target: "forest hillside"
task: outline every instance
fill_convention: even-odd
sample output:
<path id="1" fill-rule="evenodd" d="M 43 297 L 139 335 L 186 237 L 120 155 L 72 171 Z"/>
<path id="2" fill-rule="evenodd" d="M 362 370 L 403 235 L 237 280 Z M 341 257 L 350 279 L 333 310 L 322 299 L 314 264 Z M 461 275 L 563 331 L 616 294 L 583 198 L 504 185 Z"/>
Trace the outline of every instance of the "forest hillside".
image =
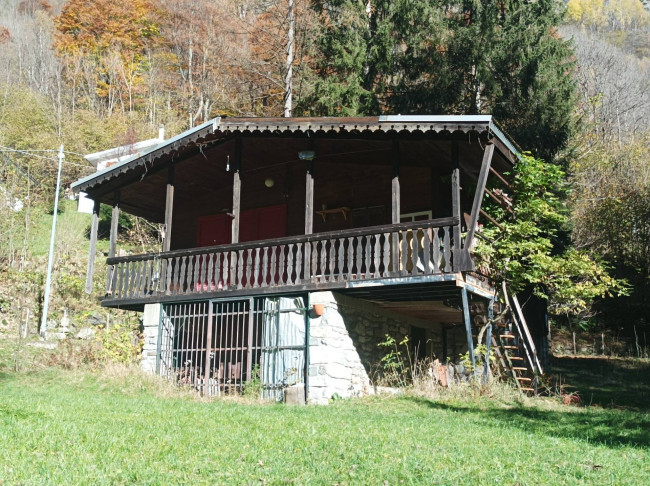
<path id="1" fill-rule="evenodd" d="M 650 338 L 650 197 L 650 5 L 639 0 L 444 1 L 266 0 L 2 0 L 0 12 L 0 317 L 0 333 L 15 335 L 26 322 L 34 335 L 42 311 L 48 240 L 55 196 L 58 148 L 64 147 L 60 216 L 55 248 L 50 329 L 58 328 L 63 320 L 77 330 L 119 322 L 130 332 L 138 323 L 119 312 L 102 310 L 97 300 L 102 284 L 102 258 L 98 258 L 95 295 L 84 294 L 89 217 L 78 213 L 67 188 L 75 180 L 95 171 L 83 155 L 157 136 L 161 124 L 168 138 L 216 116 L 334 116 L 398 114 L 493 114 L 540 169 L 522 184 L 521 222 L 536 222 L 535 238 L 514 223 L 512 238 L 486 251 L 517 263 L 494 271 L 547 299 L 556 329 L 602 334 L 605 347 L 585 339 L 584 352 L 648 356 L 646 336 Z M 134 217 L 120 219 L 120 244 L 138 253 L 160 246 L 160 229 Z M 129 335 L 114 331 L 103 338 L 119 351 L 128 346 Z M 529 254 L 516 254 L 517 237 L 538 243 Z M 553 218 L 538 217 L 544 207 Z M 544 194 L 529 189 L 546 186 Z"/>

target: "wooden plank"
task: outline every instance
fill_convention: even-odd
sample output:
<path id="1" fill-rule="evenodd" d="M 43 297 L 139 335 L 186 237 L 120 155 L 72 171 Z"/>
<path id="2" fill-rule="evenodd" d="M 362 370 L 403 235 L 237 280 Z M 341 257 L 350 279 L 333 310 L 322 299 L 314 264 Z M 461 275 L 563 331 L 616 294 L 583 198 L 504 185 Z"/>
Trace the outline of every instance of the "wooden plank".
<path id="1" fill-rule="evenodd" d="M 165 228 L 162 247 L 163 252 L 169 251 L 171 248 L 171 240 L 173 216 L 174 196 L 174 166 L 170 165 L 168 169 L 168 180 L 166 188 L 165 218 Z"/>
<path id="2" fill-rule="evenodd" d="M 305 235 L 312 234 L 313 230 L 313 216 L 314 212 L 313 203 L 314 190 L 313 169 L 313 161 L 309 161 L 307 164 L 306 183 L 305 213 Z"/>
<path id="3" fill-rule="evenodd" d="M 392 145 L 391 161 L 392 167 L 392 199 L 391 220 L 393 224 L 399 223 L 401 211 L 400 210 L 401 195 L 400 191 L 399 168 L 400 157 L 399 150 L 399 141 L 393 138 Z"/>
<path id="4" fill-rule="evenodd" d="M 111 216 L 111 221 L 109 243 L 109 247 L 108 258 L 114 257 L 116 254 L 117 239 L 118 235 L 119 211 L 120 213 L 119 204 L 120 194 L 117 190 L 114 197 L 116 202 L 113 206 Z"/>
<path id="5" fill-rule="evenodd" d="M 478 376 L 478 372 L 476 368 L 476 360 L 474 352 L 474 348 L 472 335 L 471 322 L 469 310 L 468 297 L 466 288 L 463 287 L 461 290 L 461 296 L 463 308 L 463 318 L 465 326 L 468 348 L 470 360 L 473 370 L 475 378 L 479 377 Z"/>
<path id="6" fill-rule="evenodd" d="M 231 239 L 232 243 L 239 243 L 239 227 L 240 221 L 241 199 L 241 181 L 239 171 L 236 171 L 233 176 L 233 198 L 232 221 L 232 235 Z"/>
<path id="7" fill-rule="evenodd" d="M 119 211 L 119 206 L 120 192 L 116 191 L 114 195 L 114 203 L 111 214 L 111 221 L 109 241 L 109 247 L 108 258 L 115 257 L 116 251 L 118 231 Z M 117 273 L 114 269 L 111 276 L 110 267 L 109 268 L 109 273 L 107 276 L 107 288 L 112 288 L 115 294 L 117 292 L 116 281 Z"/>
<path id="8" fill-rule="evenodd" d="M 453 255 L 453 267 L 454 271 L 460 271 L 461 257 L 461 215 L 460 188 L 459 145 L 455 140 L 452 144 L 452 175 L 451 179 L 452 185 L 452 216 L 458 219 L 458 221 L 453 227 L 453 247 L 452 251 Z"/>
<path id="9" fill-rule="evenodd" d="M 93 209 L 90 233 L 90 242 L 89 255 L 87 267 L 85 290 L 86 294 L 91 294 L 93 289 L 93 280 L 95 259 L 97 239 L 99 219 L 100 204 L 99 200 L 95 200 Z M 108 284 L 106 288 L 108 289 Z"/>
<path id="10" fill-rule="evenodd" d="M 469 250 L 472 245 L 476 226 L 478 219 L 479 213 L 484 195 L 488 176 L 494 151 L 494 144 L 487 144 L 485 148 L 481 167 L 474 197 L 467 234 L 463 246 L 464 249 Z"/>
<path id="11" fill-rule="evenodd" d="M 543 374 L 543 370 L 538 358 L 536 348 L 528 327 L 521 308 L 518 299 L 516 295 L 513 295 L 512 298 L 517 313 L 524 332 L 529 344 L 536 365 L 538 369 L 540 374 Z"/>

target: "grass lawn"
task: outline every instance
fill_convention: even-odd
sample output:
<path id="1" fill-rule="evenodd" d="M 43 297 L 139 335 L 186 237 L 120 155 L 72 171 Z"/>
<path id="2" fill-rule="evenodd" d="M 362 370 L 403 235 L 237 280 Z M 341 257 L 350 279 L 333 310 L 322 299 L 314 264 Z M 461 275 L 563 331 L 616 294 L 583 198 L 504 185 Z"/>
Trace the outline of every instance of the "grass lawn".
<path id="1" fill-rule="evenodd" d="M 414 397 L 361 399 L 335 402 L 327 407 L 292 407 L 224 401 L 204 401 L 169 390 L 152 379 L 131 372 L 104 378 L 100 374 L 46 370 L 38 372 L 0 374 L 0 484 L 139 484 L 377 484 L 502 485 L 576 484 L 650 485 L 650 414 L 597 408 L 566 407 L 541 401 L 534 405 L 485 398 L 432 400 Z"/>
<path id="2" fill-rule="evenodd" d="M 640 411 L 650 411 L 650 360 L 614 358 L 610 357 L 587 357 L 557 356 L 553 359 L 551 371 L 558 381 L 567 385 L 567 390 L 577 392 L 585 405 L 595 404 L 605 407 L 624 407 Z"/>

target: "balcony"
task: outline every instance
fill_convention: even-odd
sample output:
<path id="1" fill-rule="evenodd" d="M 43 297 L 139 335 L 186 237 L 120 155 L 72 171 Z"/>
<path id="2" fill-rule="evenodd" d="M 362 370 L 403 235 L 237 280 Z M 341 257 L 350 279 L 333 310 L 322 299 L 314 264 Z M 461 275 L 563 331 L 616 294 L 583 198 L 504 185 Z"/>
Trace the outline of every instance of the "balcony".
<path id="1" fill-rule="evenodd" d="M 188 301 L 249 295 L 282 294 L 319 290 L 332 290 L 364 286 L 392 285 L 453 280 L 455 273 L 471 269 L 471 261 L 463 250 L 454 251 L 453 230 L 458 224 L 458 217 L 369 227 L 259 241 L 130 256 L 109 258 L 106 295 L 102 302 L 104 306 L 136 309 L 149 302 Z"/>

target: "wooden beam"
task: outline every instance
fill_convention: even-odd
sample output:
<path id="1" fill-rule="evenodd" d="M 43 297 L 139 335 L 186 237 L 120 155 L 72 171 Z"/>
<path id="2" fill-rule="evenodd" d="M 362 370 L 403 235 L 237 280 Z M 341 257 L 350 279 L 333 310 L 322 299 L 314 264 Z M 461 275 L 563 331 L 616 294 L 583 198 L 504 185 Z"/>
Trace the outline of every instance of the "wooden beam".
<path id="1" fill-rule="evenodd" d="M 392 152 L 391 156 L 392 166 L 392 197 L 391 222 L 394 224 L 400 223 L 401 207 L 400 209 L 401 196 L 399 174 L 400 157 L 399 156 L 399 140 L 393 140 L 392 145 Z"/>
<path id="2" fill-rule="evenodd" d="M 461 271 L 463 268 L 462 262 L 461 231 L 461 216 L 460 189 L 460 176 L 459 151 L 458 142 L 454 141 L 452 144 L 452 175 L 451 179 L 452 187 L 452 217 L 458 218 L 458 223 L 453 228 L 453 242 L 452 246 L 453 258 L 453 271 Z"/>
<path id="3" fill-rule="evenodd" d="M 314 210 L 313 206 L 314 192 L 313 165 L 313 161 L 308 161 L 306 175 L 306 186 L 305 209 L 305 235 L 312 234 L 313 232 L 313 220 Z"/>
<path id="4" fill-rule="evenodd" d="M 463 247 L 466 250 L 470 250 L 473 240 L 482 200 L 485 194 L 485 189 L 494 150 L 494 145 L 490 143 L 486 145 L 484 152 L 481 168 L 478 179 L 468 226 L 468 230 Z"/>
<path id="5" fill-rule="evenodd" d="M 471 324 L 467 291 L 467 290 L 464 286 L 461 290 L 461 294 L 463 309 L 463 318 L 465 326 L 470 361 L 472 366 L 475 378 L 479 375 L 476 368 L 476 362 L 473 343 Z"/>
<path id="6" fill-rule="evenodd" d="M 86 279 L 85 292 L 91 295 L 93 286 L 92 283 L 93 279 L 96 248 L 98 228 L 100 205 L 100 200 L 95 200 L 92 216 L 92 220 L 90 232 L 90 245 Z"/>
<path id="7" fill-rule="evenodd" d="M 120 191 L 116 190 L 114 197 L 114 202 L 111 215 L 111 225 L 110 230 L 109 249 L 108 258 L 112 258 L 116 255 L 117 239 L 120 208 L 119 202 L 120 198 Z"/>
<path id="8" fill-rule="evenodd" d="M 168 179 L 166 189 L 165 221 L 165 226 L 162 249 L 165 252 L 170 250 L 171 246 L 172 224 L 173 218 L 174 196 L 174 166 L 170 164 L 168 171 Z"/>
<path id="9" fill-rule="evenodd" d="M 401 197 L 401 192 L 399 176 L 399 140 L 393 140 L 391 157 L 392 171 L 391 206 L 391 223 L 396 224 L 400 223 L 401 207 L 400 209 Z M 391 250 L 391 263 L 392 271 L 395 272 L 399 270 L 401 265 L 399 237 L 397 233 L 392 233 L 390 246 Z"/>
<path id="10" fill-rule="evenodd" d="M 108 258 L 115 257 L 116 253 L 118 230 L 119 216 L 120 208 L 119 210 L 120 191 L 116 190 L 114 194 L 112 211 L 111 214 L 111 222 L 109 242 L 109 247 Z M 116 276 L 116 265 L 109 265 L 107 269 L 107 277 L 106 288 L 109 293 L 113 291 L 113 286 Z"/>
<path id="11" fill-rule="evenodd" d="M 232 229 L 231 243 L 239 243 L 239 231 L 241 202 L 241 180 L 240 176 L 242 152 L 242 141 L 241 137 L 237 137 L 235 144 L 235 158 L 233 166 L 234 170 L 233 181 Z"/>

